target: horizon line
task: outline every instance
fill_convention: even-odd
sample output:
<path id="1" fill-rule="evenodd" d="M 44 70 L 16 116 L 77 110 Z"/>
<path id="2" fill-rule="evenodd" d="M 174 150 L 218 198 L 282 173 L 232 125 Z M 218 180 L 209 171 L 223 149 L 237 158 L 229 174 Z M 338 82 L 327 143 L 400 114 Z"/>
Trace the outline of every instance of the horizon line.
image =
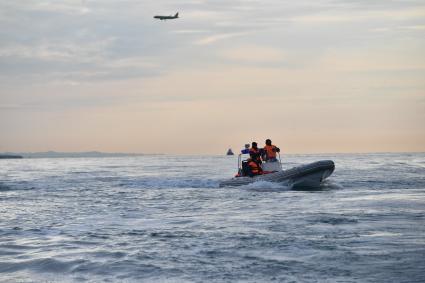
<path id="1" fill-rule="evenodd" d="M 136 156 L 149 155 L 159 155 L 182 156 L 227 156 L 224 152 L 223 154 L 215 153 L 204 154 L 198 153 L 151 153 L 129 152 L 116 152 L 98 151 L 94 150 L 90 151 L 57 151 L 49 150 L 47 151 L 6 151 L 0 152 L 0 156 L 2 154 L 6 155 L 11 154 L 21 154 L 19 155 L 28 154 L 49 154 L 47 153 L 56 154 L 89 154 L 112 155 L 132 155 Z M 425 153 L 425 151 L 367 151 L 363 152 L 359 151 L 360 152 L 300 152 L 284 153 L 281 155 L 322 155 L 327 154 L 331 155 L 348 154 L 420 154 Z M 235 153 L 234 156 L 236 156 L 240 153 Z"/>

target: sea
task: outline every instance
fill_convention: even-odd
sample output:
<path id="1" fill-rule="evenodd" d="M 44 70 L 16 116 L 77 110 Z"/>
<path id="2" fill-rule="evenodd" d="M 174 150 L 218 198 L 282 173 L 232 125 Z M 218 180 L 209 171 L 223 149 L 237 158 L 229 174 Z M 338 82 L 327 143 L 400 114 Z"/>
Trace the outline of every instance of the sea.
<path id="1" fill-rule="evenodd" d="M 377 154 L 350 154 L 282 155 L 283 168 L 287 169 L 319 160 L 332 159 L 336 166 L 335 171 L 321 187 L 310 190 L 296 190 L 279 183 L 258 182 L 242 187 L 219 188 L 219 181 L 236 175 L 237 167 L 237 156 L 182 156 L 154 155 L 106 158 L 44 158 L 0 160 L 0 282 L 386 282 L 425 282 L 425 153 L 381 153 Z"/>

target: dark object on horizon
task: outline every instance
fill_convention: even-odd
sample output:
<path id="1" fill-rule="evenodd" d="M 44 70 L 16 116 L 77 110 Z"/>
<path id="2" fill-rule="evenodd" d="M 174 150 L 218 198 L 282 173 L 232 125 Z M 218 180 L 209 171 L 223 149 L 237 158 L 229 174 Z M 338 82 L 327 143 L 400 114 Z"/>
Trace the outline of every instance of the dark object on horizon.
<path id="1" fill-rule="evenodd" d="M 19 155 L 0 155 L 0 159 L 22 159 L 23 157 Z"/>
<path id="2" fill-rule="evenodd" d="M 178 12 L 173 16 L 164 16 L 160 15 L 154 16 L 155 19 L 164 20 L 172 19 L 176 19 L 179 18 L 179 14 Z"/>
<path id="3" fill-rule="evenodd" d="M 229 148 L 226 154 L 227 155 L 234 155 L 234 154 L 231 148 Z"/>

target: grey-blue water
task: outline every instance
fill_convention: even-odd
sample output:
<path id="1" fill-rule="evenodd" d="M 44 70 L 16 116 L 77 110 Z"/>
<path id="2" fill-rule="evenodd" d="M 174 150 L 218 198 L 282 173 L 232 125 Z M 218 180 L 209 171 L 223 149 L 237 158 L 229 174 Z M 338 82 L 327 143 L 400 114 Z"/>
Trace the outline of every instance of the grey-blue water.
<path id="1" fill-rule="evenodd" d="M 334 159 L 336 166 L 335 172 L 321 189 L 313 191 L 294 191 L 281 185 L 263 182 L 236 188 L 218 188 L 218 181 L 236 174 L 236 157 L 208 156 L 149 156 L 125 158 L 96 158 L 0 160 L 0 282 L 351 282 L 425 282 L 425 154 L 368 154 L 340 155 L 292 155 L 283 157 L 286 168 L 322 159 Z"/>

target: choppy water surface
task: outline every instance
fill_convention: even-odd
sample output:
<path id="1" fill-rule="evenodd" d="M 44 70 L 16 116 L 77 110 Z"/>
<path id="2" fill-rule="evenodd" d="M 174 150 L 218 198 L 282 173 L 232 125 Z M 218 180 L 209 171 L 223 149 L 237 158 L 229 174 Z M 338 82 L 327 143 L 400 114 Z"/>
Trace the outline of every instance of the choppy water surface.
<path id="1" fill-rule="evenodd" d="M 369 154 L 365 155 L 293 155 L 285 157 L 285 168 L 322 159 L 334 159 L 337 169 L 324 187 L 315 191 L 294 191 L 278 184 L 261 182 L 238 188 L 218 188 L 219 180 L 235 174 L 236 157 L 213 157 L 149 156 L 129 158 L 100 158 L 0 160 L 0 282 L 270 282 L 425 282 L 425 154 Z"/>

